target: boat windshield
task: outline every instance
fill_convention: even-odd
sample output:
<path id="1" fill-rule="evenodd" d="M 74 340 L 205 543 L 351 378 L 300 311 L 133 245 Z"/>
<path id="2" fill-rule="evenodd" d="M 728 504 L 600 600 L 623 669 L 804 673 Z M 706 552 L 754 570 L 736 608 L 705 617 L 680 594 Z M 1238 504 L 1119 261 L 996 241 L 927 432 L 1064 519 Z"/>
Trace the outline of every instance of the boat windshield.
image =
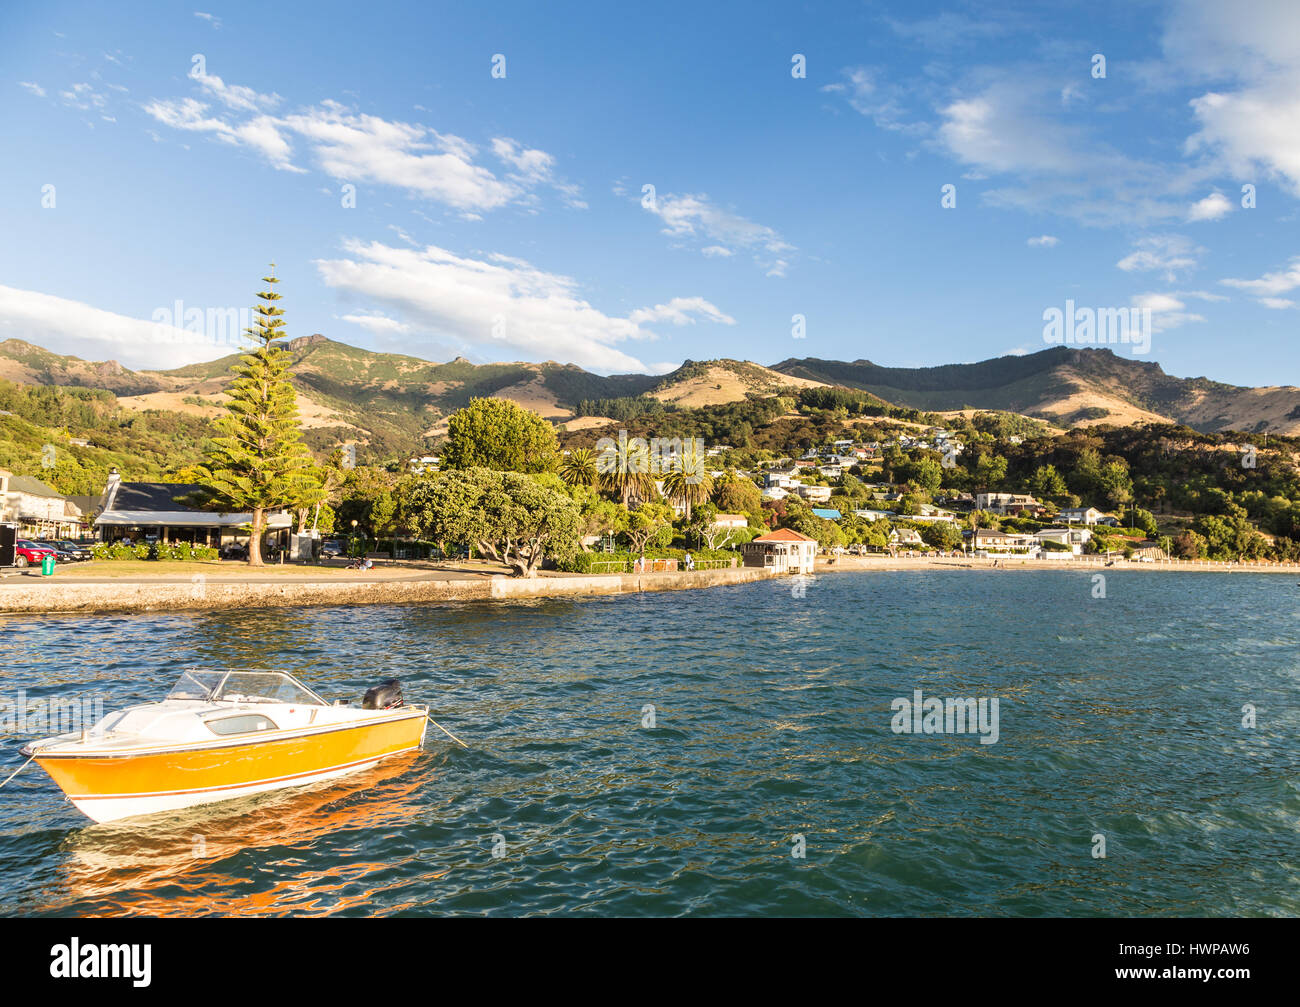
<path id="1" fill-rule="evenodd" d="M 237 671 L 225 672 L 185 671 L 168 695 L 167 699 L 192 699 L 212 701 L 259 703 L 280 703 L 300 705 L 329 705 L 286 673 L 270 671 Z"/>

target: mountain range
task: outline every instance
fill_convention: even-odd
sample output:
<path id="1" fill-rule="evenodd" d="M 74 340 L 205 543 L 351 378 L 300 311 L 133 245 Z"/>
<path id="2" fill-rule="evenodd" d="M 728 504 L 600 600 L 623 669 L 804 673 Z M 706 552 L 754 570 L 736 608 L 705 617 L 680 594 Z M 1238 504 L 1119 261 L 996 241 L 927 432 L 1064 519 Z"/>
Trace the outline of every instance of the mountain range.
<path id="1" fill-rule="evenodd" d="M 1230 430 L 1300 435 L 1300 387 L 1240 387 L 1203 378 L 1179 378 L 1166 374 L 1158 363 L 1123 358 L 1106 349 L 1053 348 L 1030 354 L 925 368 L 884 367 L 863 359 L 850 362 L 794 357 L 770 366 L 730 359 L 689 361 L 666 375 L 596 375 L 569 363 L 473 363 L 460 357 L 442 364 L 407 355 L 373 352 L 313 334 L 286 342 L 304 426 L 324 440 L 355 440 L 402 451 L 442 432 L 449 414 L 476 396 L 506 397 L 572 430 L 604 425 L 610 420 L 589 413 L 604 400 L 648 396 L 679 408 L 720 404 L 805 387 L 838 385 L 867 391 L 892 404 L 930 411 L 997 410 L 1021 413 L 1064 427 L 1098 424 L 1179 423 L 1204 432 Z M 169 371 L 132 371 L 114 362 L 88 362 L 14 339 L 0 342 L 0 378 L 28 385 L 77 386 L 110 390 L 127 410 L 159 409 L 208 418 L 219 414 L 234 355 Z"/>

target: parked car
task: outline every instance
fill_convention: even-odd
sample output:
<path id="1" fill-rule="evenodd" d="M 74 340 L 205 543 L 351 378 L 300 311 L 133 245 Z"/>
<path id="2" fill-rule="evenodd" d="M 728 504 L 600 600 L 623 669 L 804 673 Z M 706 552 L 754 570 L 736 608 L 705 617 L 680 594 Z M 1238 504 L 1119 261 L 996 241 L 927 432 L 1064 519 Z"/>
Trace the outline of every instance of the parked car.
<path id="1" fill-rule="evenodd" d="M 75 561 L 91 560 L 94 557 L 89 547 L 80 544 L 69 540 L 63 540 L 49 544 L 57 546 L 63 551 L 69 554 L 70 558 Z"/>
<path id="2" fill-rule="evenodd" d="M 56 555 L 55 551 L 39 543 L 29 540 L 19 539 L 15 545 L 15 566 L 22 568 L 31 565 L 39 565 L 47 555 Z"/>
<path id="3" fill-rule="evenodd" d="M 63 547 L 61 543 L 47 540 L 40 540 L 35 543 L 40 547 L 47 549 L 53 552 L 58 563 L 73 562 L 73 557 L 71 553 Z"/>
<path id="4" fill-rule="evenodd" d="M 347 551 L 347 544 L 345 540 L 339 539 L 331 539 L 322 541 L 321 550 L 321 558 L 337 558 L 345 556 Z"/>

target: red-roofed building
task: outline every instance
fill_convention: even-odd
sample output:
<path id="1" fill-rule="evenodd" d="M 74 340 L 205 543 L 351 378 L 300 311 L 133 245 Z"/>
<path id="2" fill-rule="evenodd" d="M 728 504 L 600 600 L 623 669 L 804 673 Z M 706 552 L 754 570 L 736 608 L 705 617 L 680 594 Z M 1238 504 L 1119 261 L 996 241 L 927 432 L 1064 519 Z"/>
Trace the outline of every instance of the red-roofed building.
<path id="1" fill-rule="evenodd" d="M 812 573 L 818 541 L 791 529 L 775 529 L 744 545 L 744 566 L 772 568 L 780 572 L 797 573 Z"/>

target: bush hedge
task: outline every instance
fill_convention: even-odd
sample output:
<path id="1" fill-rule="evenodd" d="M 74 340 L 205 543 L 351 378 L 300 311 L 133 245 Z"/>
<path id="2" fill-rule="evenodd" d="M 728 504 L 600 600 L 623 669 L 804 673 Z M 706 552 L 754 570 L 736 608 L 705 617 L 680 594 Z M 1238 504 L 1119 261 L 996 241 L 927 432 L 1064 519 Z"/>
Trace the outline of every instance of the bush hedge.
<path id="1" fill-rule="evenodd" d="M 557 570 L 574 573 L 606 573 L 631 572 L 634 563 L 640 555 L 621 550 L 612 553 L 594 552 L 580 552 L 567 561 L 557 562 Z M 646 549 L 645 556 L 649 559 L 673 558 L 678 560 L 680 570 L 687 550 L 691 553 L 697 564 L 705 560 L 740 561 L 740 553 L 730 550 L 684 549 Z"/>
<path id="2" fill-rule="evenodd" d="M 93 545 L 91 549 L 92 556 L 98 560 L 152 560 L 175 561 L 218 560 L 218 552 L 214 547 L 187 543 L 168 544 L 146 543 L 131 545 L 121 542 L 109 545 L 101 543 Z"/>

